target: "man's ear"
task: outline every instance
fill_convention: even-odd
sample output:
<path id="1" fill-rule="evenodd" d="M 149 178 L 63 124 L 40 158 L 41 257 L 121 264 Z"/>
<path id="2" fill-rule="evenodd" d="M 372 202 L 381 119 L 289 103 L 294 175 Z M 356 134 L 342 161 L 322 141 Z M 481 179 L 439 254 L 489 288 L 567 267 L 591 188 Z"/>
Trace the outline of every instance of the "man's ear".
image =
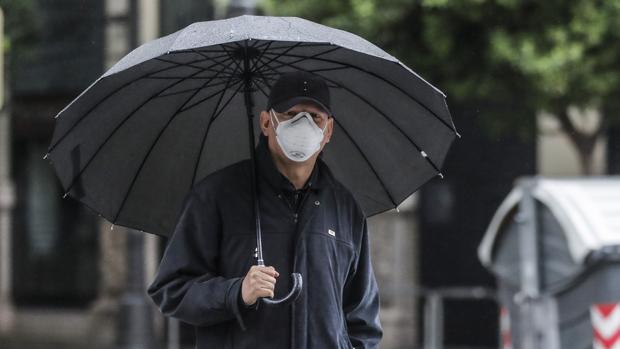
<path id="1" fill-rule="evenodd" d="M 259 125 L 263 134 L 263 135 L 268 136 L 268 130 L 270 126 L 270 122 L 269 113 L 264 110 L 260 112 Z"/>
<path id="2" fill-rule="evenodd" d="M 328 122 L 327 120 L 326 137 L 326 143 L 329 143 L 331 137 L 333 132 L 333 124 L 334 120 L 333 117 L 329 117 Z"/>

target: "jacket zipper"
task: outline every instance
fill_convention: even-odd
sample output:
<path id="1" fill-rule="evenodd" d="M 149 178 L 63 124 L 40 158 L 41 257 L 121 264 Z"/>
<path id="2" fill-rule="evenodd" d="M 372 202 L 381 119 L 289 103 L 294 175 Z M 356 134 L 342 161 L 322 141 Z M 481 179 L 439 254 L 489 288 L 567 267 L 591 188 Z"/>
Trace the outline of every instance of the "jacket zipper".
<path id="1" fill-rule="evenodd" d="M 284 200 L 289 208 L 293 213 L 293 218 L 295 225 L 295 238 L 293 258 L 293 267 L 292 272 L 296 272 L 296 261 L 297 253 L 300 241 L 301 233 L 299 230 L 299 224 L 298 219 L 299 215 L 298 212 L 301 211 L 306 200 L 306 199 L 310 194 L 310 188 L 305 190 L 302 199 L 302 201 L 296 206 L 300 209 L 297 211 L 291 204 L 288 199 L 284 198 L 282 194 L 278 195 L 278 197 Z M 291 337 L 291 348 L 295 348 L 295 305 L 294 301 L 291 305 L 291 325 L 290 329 Z M 298 198 L 297 197 L 298 193 L 296 191 L 295 196 L 295 202 Z"/>
<path id="2" fill-rule="evenodd" d="M 289 206 L 294 213 L 295 231 L 296 234 L 295 239 L 295 244 L 293 256 L 293 267 L 292 272 L 296 272 L 296 266 L 297 254 L 299 246 L 301 239 L 301 232 L 299 231 L 298 212 L 302 210 L 307 197 L 310 195 L 310 189 L 306 189 L 302 198 L 302 202 L 298 204 L 299 211 L 297 211 L 287 202 Z M 291 326 L 290 330 L 291 336 L 291 348 L 296 348 L 295 327 L 295 301 L 291 305 Z"/>

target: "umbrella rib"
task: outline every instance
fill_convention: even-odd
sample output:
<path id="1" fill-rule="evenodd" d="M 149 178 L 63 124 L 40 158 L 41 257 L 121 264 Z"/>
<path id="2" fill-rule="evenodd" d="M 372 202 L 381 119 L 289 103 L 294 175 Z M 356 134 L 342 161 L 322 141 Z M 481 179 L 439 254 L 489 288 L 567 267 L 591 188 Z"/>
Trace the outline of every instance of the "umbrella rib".
<path id="1" fill-rule="evenodd" d="M 319 69 L 307 70 L 310 72 L 316 72 L 333 71 L 338 70 L 351 69 L 348 67 L 342 66 L 342 67 L 324 68 Z M 264 75 L 276 75 L 276 73 L 267 73 Z"/>
<path id="2" fill-rule="evenodd" d="M 184 63 L 167 60 L 159 57 L 157 57 L 153 59 L 155 59 L 162 62 L 186 66 L 198 69 L 203 69 L 203 71 L 210 71 L 216 73 L 220 73 L 221 71 L 222 70 L 206 69 L 203 67 L 194 65 L 189 63 Z M 209 57 L 201 54 L 200 55 L 210 61 L 214 61 Z M 226 69 L 227 67 L 230 71 L 229 67 L 225 66 Z"/>
<path id="3" fill-rule="evenodd" d="M 260 44 L 261 40 L 254 40 L 254 42 L 250 44 L 250 47 L 253 48 L 258 48 L 266 43 L 261 43 Z M 251 37 L 249 40 L 250 41 L 252 41 Z"/>
<path id="4" fill-rule="evenodd" d="M 263 72 L 260 76 L 264 79 L 262 80 L 267 80 L 274 81 L 278 79 L 273 76 L 276 76 L 280 74 L 272 73 L 267 73 Z M 331 83 L 332 82 L 327 82 L 327 86 L 332 89 L 340 89 L 341 87 Z M 309 72 L 324 71 L 320 69 L 319 69 L 317 70 L 308 70 L 308 72 Z"/>
<path id="5" fill-rule="evenodd" d="M 182 111 L 185 111 L 194 107 L 205 101 L 207 99 L 203 99 L 203 100 L 197 102 L 183 109 L 185 110 Z M 235 74 L 238 72 L 236 68 L 233 72 L 233 74 L 231 74 L 229 80 L 236 76 L 240 78 L 240 74 Z M 225 87 L 223 91 L 226 91 L 226 87 Z M 217 109 L 218 105 L 217 107 L 216 105 L 216 111 Z M 232 95 L 236 94 L 236 92 Z M 219 102 L 218 100 L 218 104 L 219 106 Z"/>
<path id="6" fill-rule="evenodd" d="M 267 64 L 282 56 L 284 54 L 297 47 L 302 43 L 300 42 L 297 43 L 286 50 L 284 52 L 280 53 L 276 56 L 270 59 L 267 63 L 263 63 L 261 58 L 259 58 L 259 59 L 263 64 L 256 69 L 256 71 L 260 72 L 263 67 Z"/>
<path id="7" fill-rule="evenodd" d="M 193 97 L 197 95 L 200 90 L 197 90 L 182 103 L 172 115 L 164 126 L 160 130 L 153 142 L 151 144 L 146 154 L 143 158 L 137 170 L 134 175 L 130 184 L 115 216 L 114 217 L 113 224 L 117 220 L 119 215 L 122 210 L 127 199 L 130 195 L 133 188 L 138 177 L 141 172 L 144 165 L 150 156 L 155 146 L 163 134 L 174 119 L 184 111 L 184 107 L 193 99 Z M 207 81 L 204 85 L 205 85 L 209 82 Z M 233 75 L 231 75 L 231 80 Z"/>
<path id="8" fill-rule="evenodd" d="M 226 89 L 227 90 L 232 79 L 228 79 L 225 88 L 222 90 L 215 107 L 210 117 L 205 131 L 202 138 L 201 146 L 196 159 L 192 177 L 190 184 L 190 189 L 194 185 L 200 161 L 207 137 L 211 126 L 214 120 L 215 115 L 225 94 Z M 240 78 L 238 82 L 242 81 Z M 237 93 L 235 92 L 233 96 Z"/>
<path id="9" fill-rule="evenodd" d="M 231 74 L 233 74 L 239 70 L 235 69 L 237 68 L 233 69 L 229 66 L 222 63 L 220 63 L 218 64 L 224 68 L 222 69 L 225 69 L 231 71 Z M 222 56 L 227 56 L 228 59 L 233 61 L 234 63 L 235 61 L 234 57 L 232 57 L 228 51 L 224 50 L 225 54 L 225 55 Z M 192 49 L 194 52 L 202 56 L 205 56 L 198 50 L 196 50 Z M 204 57 L 208 58 L 207 56 Z"/>
<path id="10" fill-rule="evenodd" d="M 70 192 L 72 187 L 76 181 L 82 174 L 92 161 L 97 155 L 102 148 L 121 126 L 130 118 L 140 109 L 150 101 L 155 98 L 160 94 L 184 80 L 180 80 L 167 86 L 162 89 L 157 93 L 151 96 L 128 114 L 121 123 L 117 125 L 107 138 L 102 142 L 88 161 L 75 177 L 72 180 L 66 191 L 65 195 Z M 189 76 L 192 76 L 203 72 L 199 70 Z"/>
<path id="11" fill-rule="evenodd" d="M 229 59 L 233 61 L 236 66 L 235 71 L 242 72 L 243 72 L 243 70 L 239 64 L 238 60 L 233 57 L 231 53 L 231 52 L 226 49 L 227 46 L 225 45 L 221 45 L 227 53 L 229 57 Z"/>
<path id="12" fill-rule="evenodd" d="M 212 71 L 218 74 L 220 71 L 211 69 L 214 65 L 214 63 L 206 67 L 194 65 L 193 63 L 201 63 L 206 61 L 216 63 L 215 65 L 219 65 L 226 69 L 230 70 L 230 68 L 222 63 L 216 60 L 216 59 L 220 58 L 229 57 L 226 53 L 215 57 L 210 57 L 202 53 L 198 53 L 202 58 L 194 61 L 184 62 L 177 62 L 163 59 L 160 57 L 153 58 L 165 63 L 173 64 L 176 66 L 172 68 L 189 67 L 202 70 L 200 72 L 208 71 Z M 168 55 L 173 56 L 173 53 Z"/>
<path id="13" fill-rule="evenodd" d="M 266 46 L 266 48 L 261 51 L 260 55 L 255 58 L 253 63 L 251 67 L 250 68 L 250 72 L 254 72 L 257 64 L 260 60 L 261 57 L 263 57 L 264 53 L 269 50 L 269 47 L 275 42 L 273 41 L 269 41 Z"/>
<path id="14" fill-rule="evenodd" d="M 396 89 L 414 101 L 419 105 L 426 110 L 438 120 L 456 134 L 458 135 L 458 133 L 454 127 L 440 117 L 433 111 L 423 103 L 414 96 L 410 94 L 406 91 L 392 82 L 385 78 L 380 75 L 353 64 L 345 63 L 332 60 L 324 58 L 314 57 L 311 56 L 307 57 L 297 55 L 289 54 L 285 54 L 286 57 L 300 58 L 303 60 L 311 59 L 334 64 L 339 64 L 360 71 L 376 78 L 388 84 Z M 274 53 L 265 53 L 268 55 L 274 55 Z M 432 86 L 426 82 L 424 81 L 427 85 Z"/>
<path id="15" fill-rule="evenodd" d="M 217 118 L 224 110 L 232 100 L 237 94 L 239 91 L 244 85 L 242 84 L 240 84 L 234 92 L 220 109 L 214 116 L 213 120 L 215 121 Z"/>
<path id="16" fill-rule="evenodd" d="M 268 98 L 268 94 L 262 89 L 258 83 L 261 82 L 257 79 L 255 79 L 253 80 L 254 86 L 255 86 L 261 91 L 266 98 Z M 258 77 L 264 81 L 262 83 L 271 90 L 271 86 L 267 83 L 263 76 L 257 74 Z"/>
<path id="17" fill-rule="evenodd" d="M 385 204 L 385 203 L 380 201 L 376 199 L 372 196 L 367 194 L 362 191 L 359 195 L 361 195 L 375 202 L 376 203 L 381 204 L 379 205 L 384 206 Z M 394 209 L 395 208 L 399 205 L 394 205 Z"/>
<path id="18" fill-rule="evenodd" d="M 277 62 L 281 64 L 274 67 L 268 66 L 272 61 L 276 60 L 282 56 L 286 55 L 286 53 L 277 54 L 278 55 L 267 62 L 263 62 L 263 64 L 258 70 L 262 72 L 262 68 L 266 67 L 273 71 L 276 75 L 281 73 L 276 70 L 283 66 L 297 63 L 310 58 L 315 58 L 325 54 L 333 52 L 341 48 L 341 47 L 337 46 L 325 51 L 317 53 L 313 55 L 306 58 L 298 59 L 292 62 L 288 62 L 284 64 L 280 61 Z M 267 54 L 276 55 L 275 53 L 269 53 Z"/>
<path id="19" fill-rule="evenodd" d="M 181 94 L 199 89 L 203 89 L 203 87 L 198 87 L 196 88 L 191 88 L 177 91 L 164 94 L 161 94 L 156 97 L 157 98 L 165 97 L 174 95 Z M 204 87 L 209 88 L 221 85 L 226 84 L 226 81 L 221 81 L 214 84 L 211 84 L 207 86 Z M 229 75 L 232 76 L 234 75 Z"/>
<path id="20" fill-rule="evenodd" d="M 300 67 L 293 65 L 289 63 L 282 62 L 278 60 L 279 63 L 283 63 L 289 65 L 293 68 L 300 70 L 305 71 L 323 78 L 326 80 L 338 85 L 343 89 L 356 97 L 368 105 L 372 108 L 379 113 L 397 129 L 402 135 L 406 137 L 409 141 L 417 150 L 437 172 L 439 176 L 444 178 L 439 169 L 425 152 L 418 146 L 416 142 L 399 127 L 395 123 L 390 117 L 372 103 L 356 92 L 352 90 L 346 86 L 341 84 L 334 80 L 320 74 L 310 72 Z"/>
<path id="21" fill-rule="evenodd" d="M 185 77 L 181 76 L 160 76 L 156 77 L 148 77 L 144 79 L 151 79 L 170 80 L 182 79 Z M 212 78 L 209 76 L 204 76 L 202 77 L 196 77 L 186 78 L 186 80 L 207 80 Z"/>
<path id="22" fill-rule="evenodd" d="M 152 75 L 165 71 L 177 68 L 178 66 L 166 67 L 161 69 L 153 72 L 147 73 L 141 76 L 122 85 L 116 89 L 112 91 L 107 95 L 101 99 L 85 112 L 81 118 L 77 121 L 68 129 L 66 133 L 61 136 L 57 141 L 48 148 L 47 152 L 49 153 L 54 150 L 57 145 L 79 124 L 95 109 L 102 103 L 114 95 L 122 90 L 126 87 L 139 80 L 147 78 Z M 199 60 L 193 61 L 193 63 L 206 61 L 204 58 Z M 224 57 L 225 55 L 220 56 Z"/>
<path id="23" fill-rule="evenodd" d="M 362 156 L 374 174 L 381 184 L 384 190 L 388 196 L 395 208 L 399 205 L 395 201 L 393 195 L 374 167 L 367 157 L 363 150 L 361 149 L 359 145 L 346 129 L 338 120 L 336 117 L 332 117 L 335 121 L 340 127 L 344 132 Z"/>
<path id="24" fill-rule="evenodd" d="M 219 91 L 217 91 L 205 97 L 200 100 L 195 102 L 192 104 L 185 107 L 178 112 L 184 112 L 210 99 L 214 96 L 221 93 L 227 89 L 229 85 L 225 86 L 223 90 Z M 230 80 L 234 79 L 234 75 L 230 75 L 229 81 Z M 199 89 L 195 89 L 197 90 L 200 91 L 200 87 Z"/>
<path id="25" fill-rule="evenodd" d="M 276 41 L 271 40 L 253 39 L 251 38 L 246 40 L 251 41 L 257 42 L 255 43 L 262 42 L 259 44 L 250 45 L 249 47 L 256 49 L 264 51 L 268 49 L 262 49 L 266 46 L 270 46 Z"/>
<path id="26" fill-rule="evenodd" d="M 252 64 L 248 71 L 247 72 L 244 70 L 245 73 L 251 72 L 255 72 L 255 68 L 261 57 L 263 57 L 264 53 L 268 51 L 270 46 L 274 43 L 274 41 L 270 41 L 268 42 L 267 42 L 266 46 L 257 57 L 251 58 L 250 57 L 251 62 L 253 60 Z M 238 49 L 244 50 L 247 46 L 247 39 L 245 47 L 240 44 L 239 42 L 234 42 L 235 46 L 237 46 L 237 50 Z"/>
<path id="27" fill-rule="evenodd" d="M 233 77 L 238 76 L 239 76 L 238 71 L 236 68 L 229 76 L 229 77 L 227 80 L 226 85 L 223 90 L 224 91 L 228 88 L 229 84 Z M 197 102 L 196 102 L 193 104 L 184 108 L 182 111 L 185 111 L 192 108 L 197 105 L 211 98 L 211 96 L 209 96 Z M 218 100 L 218 104 L 219 106 L 219 102 Z"/>
<path id="28" fill-rule="evenodd" d="M 258 70 L 253 72 L 254 75 L 263 80 L 264 85 L 270 89 L 271 91 L 271 86 L 267 81 L 268 79 L 272 80 L 276 80 L 276 78 L 274 77 L 267 77 L 263 71 L 260 71 Z M 259 61 L 262 63 L 262 59 L 260 57 L 256 60 Z"/>

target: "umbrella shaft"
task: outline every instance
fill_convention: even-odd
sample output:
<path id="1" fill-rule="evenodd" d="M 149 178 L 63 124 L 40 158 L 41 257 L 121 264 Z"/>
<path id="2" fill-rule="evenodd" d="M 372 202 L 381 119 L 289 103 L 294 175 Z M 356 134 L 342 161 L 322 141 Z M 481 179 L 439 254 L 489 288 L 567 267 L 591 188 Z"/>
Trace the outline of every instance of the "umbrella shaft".
<path id="1" fill-rule="evenodd" d="M 247 41 L 244 47 L 243 62 L 245 80 L 244 93 L 245 106 L 248 119 L 248 126 L 249 146 L 251 161 L 251 173 L 252 175 L 251 182 L 254 211 L 256 232 L 257 236 L 257 264 L 264 267 L 264 263 L 262 251 L 262 242 L 260 218 L 260 212 L 257 188 L 258 181 L 257 176 L 255 151 L 254 142 L 255 137 L 254 134 L 253 120 L 254 116 L 252 111 L 253 103 L 251 93 L 251 81 L 249 61 L 247 50 Z"/>

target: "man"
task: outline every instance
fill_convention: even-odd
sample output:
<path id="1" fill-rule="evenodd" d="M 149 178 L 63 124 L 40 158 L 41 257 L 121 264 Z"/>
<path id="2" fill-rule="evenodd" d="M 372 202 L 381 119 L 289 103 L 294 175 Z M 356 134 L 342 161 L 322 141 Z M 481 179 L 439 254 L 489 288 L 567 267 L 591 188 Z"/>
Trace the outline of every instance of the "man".
<path id="1" fill-rule="evenodd" d="M 379 295 L 371 263 L 366 218 L 349 191 L 335 179 L 321 157 L 322 151 L 332 136 L 334 119 L 331 114 L 329 89 L 324 80 L 311 73 L 296 72 L 282 74 L 271 90 L 266 110 L 261 112 L 259 122 L 262 133 L 256 148 L 256 154 L 263 251 L 266 266 L 255 266 L 256 237 L 251 192 L 251 161 L 244 160 L 213 173 L 195 185 L 185 199 L 174 231 L 167 246 L 155 279 L 147 292 L 163 313 L 195 326 L 197 348 L 256 348 L 285 349 L 377 348 L 383 333 L 379 320 Z M 302 273 L 303 285 L 299 299 L 288 305 L 260 304 L 260 297 L 282 298 L 291 288 L 291 272 Z"/>

